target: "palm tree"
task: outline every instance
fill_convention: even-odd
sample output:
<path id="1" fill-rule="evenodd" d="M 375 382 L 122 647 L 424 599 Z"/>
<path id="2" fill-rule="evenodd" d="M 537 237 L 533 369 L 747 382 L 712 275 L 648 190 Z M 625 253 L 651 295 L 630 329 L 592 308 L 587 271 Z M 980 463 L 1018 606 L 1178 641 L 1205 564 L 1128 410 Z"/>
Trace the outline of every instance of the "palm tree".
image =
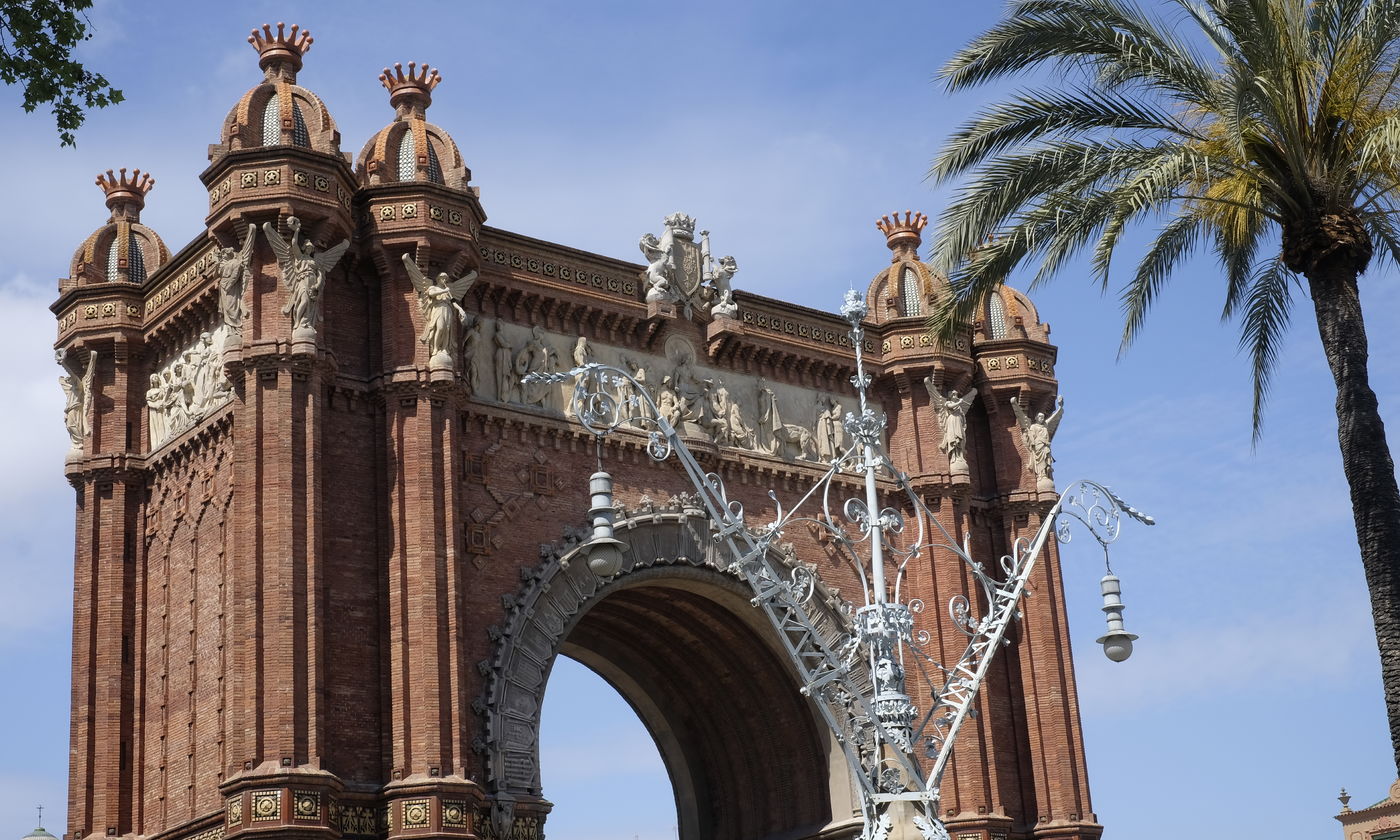
<path id="1" fill-rule="evenodd" d="M 1335 387 L 1340 446 L 1374 618 L 1392 738 L 1400 770 L 1400 494 L 1375 395 L 1370 387 L 1358 279 L 1374 259 L 1400 264 L 1400 32 L 1400 0 L 1161 0 L 1172 22 L 1149 15 L 1132 0 L 1010 0 L 1007 16 L 953 57 L 940 72 L 950 90 L 960 90 L 1032 69 L 1078 80 L 1046 89 L 1021 91 L 981 111 L 949 138 L 929 173 L 935 180 L 963 179 L 939 226 L 935 259 L 949 272 L 951 291 L 930 326 L 945 338 L 964 328 L 981 301 L 1021 263 L 1038 263 L 1033 284 L 1051 278 L 1071 257 L 1087 249 L 1097 281 L 1107 287 L 1111 262 L 1127 228 L 1145 225 L 1154 235 L 1122 290 L 1125 346 L 1132 341 L 1156 295 L 1184 258 L 1202 250 L 1215 254 L 1224 280 L 1224 314 L 1242 325 L 1241 347 L 1253 358 L 1254 439 L 1295 292 L 1306 283 Z"/>

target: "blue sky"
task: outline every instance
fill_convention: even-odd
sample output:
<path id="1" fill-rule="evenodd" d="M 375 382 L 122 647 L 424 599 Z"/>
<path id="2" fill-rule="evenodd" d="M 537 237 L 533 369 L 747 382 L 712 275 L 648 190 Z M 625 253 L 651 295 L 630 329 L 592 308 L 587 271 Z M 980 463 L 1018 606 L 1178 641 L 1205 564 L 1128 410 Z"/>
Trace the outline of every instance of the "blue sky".
<path id="1" fill-rule="evenodd" d="M 40 802 L 54 831 L 63 827 L 71 618 L 72 492 L 61 477 L 65 438 L 48 306 L 75 247 L 107 217 L 94 175 L 112 166 L 148 168 L 159 180 L 142 217 L 176 250 L 201 233 L 207 198 L 197 178 L 227 109 L 260 78 L 246 32 L 262 22 L 299 22 L 316 36 L 299 81 L 323 97 L 342 131 L 342 148 L 353 153 L 392 116 L 376 74 L 393 61 L 427 61 L 444 74 L 428 117 L 457 138 L 492 224 L 600 253 L 637 260 L 636 239 L 678 208 L 690 213 L 740 265 L 736 286 L 833 310 L 847 287 L 862 288 L 889 258 L 873 220 L 894 210 L 940 211 L 946 195 L 922 179 L 940 140 L 993 92 L 947 97 L 931 79 L 938 65 L 1001 13 L 997 2 L 624 4 L 620 3 L 106 3 L 92 13 L 97 35 L 83 55 L 126 93 L 128 102 L 91 116 L 75 150 L 58 148 L 49 114 L 22 115 L 16 90 L 0 89 L 10 199 L 0 203 L 0 354 L 7 362 L 0 383 L 11 409 L 0 416 L 0 469 L 0 674 L 0 840 L 26 834 Z M 1058 372 L 1067 412 L 1055 444 L 1059 478 L 1095 477 L 1159 519 L 1158 527 L 1126 532 L 1115 557 L 1131 630 L 1142 636 L 1131 661 L 1115 666 L 1099 654 L 1098 558 L 1077 543 L 1065 548 L 1067 585 L 1094 806 L 1110 837 L 1168 840 L 1187 830 L 1291 840 L 1335 836 L 1336 790 L 1344 784 L 1364 805 L 1381 798 L 1393 777 L 1373 633 L 1335 436 L 1334 395 L 1304 294 L 1283 353 L 1262 443 L 1251 452 L 1247 362 L 1236 354 L 1234 325 L 1220 326 L 1221 278 L 1205 260 L 1179 273 L 1134 349 L 1118 361 L 1119 310 L 1075 264 L 1033 295 L 1060 348 Z M 545 705 L 544 793 L 558 804 L 549 834 L 567 840 L 671 837 L 670 788 L 645 732 L 601 683 L 576 665 L 558 671 Z M 1388 320 L 1400 307 L 1394 271 L 1364 278 L 1374 384 L 1390 427 L 1400 429 L 1400 333 Z M 623 791 L 624 808 L 600 806 L 599 790 Z"/>

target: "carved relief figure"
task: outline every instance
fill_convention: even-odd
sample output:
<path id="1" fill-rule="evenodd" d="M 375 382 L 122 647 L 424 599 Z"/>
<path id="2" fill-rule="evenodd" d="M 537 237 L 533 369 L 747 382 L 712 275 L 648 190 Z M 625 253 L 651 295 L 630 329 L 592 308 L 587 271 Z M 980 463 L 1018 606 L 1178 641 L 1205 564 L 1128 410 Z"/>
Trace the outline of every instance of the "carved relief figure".
<path id="1" fill-rule="evenodd" d="M 57 351 L 56 360 L 65 371 L 59 380 L 65 396 L 64 423 L 70 437 L 71 449 L 81 453 L 85 440 L 91 433 L 90 414 L 92 403 L 92 383 L 96 367 L 97 351 L 88 351 L 86 365 L 80 370 L 76 360 L 65 349 Z"/>
<path id="2" fill-rule="evenodd" d="M 814 447 L 819 460 L 830 461 L 840 456 L 845 448 L 844 436 L 845 430 L 842 421 L 842 409 L 840 404 L 831 394 L 818 398 L 814 436 Z"/>
<path id="3" fill-rule="evenodd" d="M 753 433 L 744 422 L 740 406 L 731 397 L 730 393 L 721 380 L 717 382 L 710 395 L 711 418 L 707 424 L 716 443 L 732 446 L 750 447 L 754 446 Z"/>
<path id="4" fill-rule="evenodd" d="M 292 319 L 293 339 L 313 340 L 319 317 L 319 301 L 327 274 L 338 262 L 350 245 L 349 239 L 318 254 L 313 243 L 302 238 L 300 220 L 292 215 L 287 221 L 292 234 L 290 241 L 284 240 L 271 223 L 264 223 L 263 230 L 276 255 L 283 274 L 283 285 L 287 292 L 287 301 L 281 311 Z"/>
<path id="5" fill-rule="evenodd" d="M 217 383 L 225 378 L 211 334 L 203 331 L 194 347 L 185 353 L 186 365 L 191 374 L 191 414 L 197 418 L 202 418 L 213 405 Z"/>
<path id="6" fill-rule="evenodd" d="M 480 317 L 468 314 L 462 342 L 462 352 L 464 364 L 464 378 L 470 394 L 479 396 L 481 392 L 482 368 L 484 361 L 484 352 L 482 332 L 482 323 Z"/>
<path id="7" fill-rule="evenodd" d="M 456 330 L 466 322 L 466 312 L 458 301 L 474 283 L 479 274 L 474 270 L 454 281 L 446 272 L 439 273 L 435 281 L 429 279 L 406 252 L 402 260 L 417 294 L 424 325 L 419 341 L 427 347 L 430 359 L 430 366 L 451 369 L 453 365 L 452 351 L 456 344 Z"/>
<path id="8" fill-rule="evenodd" d="M 622 366 L 638 384 L 634 386 L 631 381 L 624 379 L 620 382 L 617 397 L 622 404 L 637 407 L 644 405 L 644 401 L 641 397 L 640 391 L 647 390 L 646 371 L 641 362 L 630 356 L 624 354 L 620 357 Z"/>
<path id="9" fill-rule="evenodd" d="M 575 367 L 581 367 L 594 361 L 594 353 L 586 337 L 580 336 L 577 340 L 572 355 L 572 359 Z"/>
<path id="10" fill-rule="evenodd" d="M 163 392 L 163 407 L 166 414 L 168 432 L 172 437 L 180 434 L 189 429 L 193 424 L 189 409 L 188 379 L 183 361 L 177 361 L 164 371 L 162 379 Z"/>
<path id="11" fill-rule="evenodd" d="M 712 386 L 712 380 L 699 378 L 694 370 L 695 351 L 688 342 L 682 340 L 668 341 L 667 354 L 675 366 L 670 377 L 671 387 L 676 397 L 680 422 L 677 427 L 684 435 L 703 437 L 710 435 L 710 402 L 707 398 Z"/>
<path id="12" fill-rule="evenodd" d="M 764 378 L 758 380 L 759 403 L 760 407 L 759 427 L 761 434 L 760 447 L 769 454 L 774 454 L 786 458 L 816 458 L 812 431 L 799 426 L 783 424 L 780 416 L 777 397 Z"/>
<path id="13" fill-rule="evenodd" d="M 513 350 L 499 323 L 497 323 L 493 338 L 494 346 L 494 368 L 497 390 L 497 400 L 503 403 L 519 402 L 519 383 L 514 371 L 514 355 Z"/>
<path id="14" fill-rule="evenodd" d="M 673 381 L 670 376 L 664 376 L 661 383 L 658 399 L 658 411 L 661 417 L 674 428 L 678 428 L 681 421 L 681 410 L 678 396 L 672 385 Z"/>
<path id="15" fill-rule="evenodd" d="M 241 326 L 248 313 L 247 306 L 244 300 L 244 292 L 251 273 L 251 257 L 256 235 L 256 226 L 250 223 L 242 247 L 237 251 L 230 247 L 220 248 L 216 255 L 219 276 L 220 310 L 223 325 L 227 328 L 227 340 L 241 335 Z"/>
<path id="16" fill-rule="evenodd" d="M 1021 407 L 1018 398 L 1013 397 L 1010 401 L 1018 423 L 1029 458 L 1028 466 L 1037 479 L 1037 489 L 1054 491 L 1053 477 L 1051 443 L 1062 417 L 1064 402 L 1063 397 L 1056 397 L 1056 410 L 1048 417 L 1042 412 L 1037 413 L 1034 420 L 1029 419 Z"/>
<path id="17" fill-rule="evenodd" d="M 150 377 L 150 387 L 146 393 L 149 438 L 152 450 L 169 436 L 164 407 L 164 390 L 160 373 L 152 373 Z"/>
<path id="18" fill-rule="evenodd" d="M 552 373 L 558 370 L 558 353 L 547 345 L 542 327 L 534 325 L 531 329 L 531 337 L 516 357 L 514 370 L 517 382 L 528 374 L 537 372 Z M 521 403 L 546 408 L 550 407 L 549 398 L 557 387 L 554 383 L 540 382 L 520 383 Z"/>
<path id="19" fill-rule="evenodd" d="M 934 384 L 933 377 L 929 375 L 924 381 L 933 405 L 936 409 L 943 432 L 939 450 L 949 458 L 950 471 L 954 474 L 966 475 L 969 469 L 965 453 L 966 415 L 978 393 L 976 388 L 972 388 L 960 396 L 956 389 L 951 389 L 945 397 Z"/>

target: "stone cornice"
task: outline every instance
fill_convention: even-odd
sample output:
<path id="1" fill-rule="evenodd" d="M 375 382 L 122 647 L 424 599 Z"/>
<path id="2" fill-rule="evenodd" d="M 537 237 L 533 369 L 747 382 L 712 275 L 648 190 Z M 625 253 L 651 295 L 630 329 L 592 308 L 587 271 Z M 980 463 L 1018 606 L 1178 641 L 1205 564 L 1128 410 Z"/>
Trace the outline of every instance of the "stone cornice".
<path id="1" fill-rule="evenodd" d="M 120 482 L 135 485 L 143 485 L 148 479 L 150 472 L 146 457 L 130 452 L 91 455 L 67 462 L 65 466 L 65 474 L 71 484 L 76 487 L 84 483 Z"/>

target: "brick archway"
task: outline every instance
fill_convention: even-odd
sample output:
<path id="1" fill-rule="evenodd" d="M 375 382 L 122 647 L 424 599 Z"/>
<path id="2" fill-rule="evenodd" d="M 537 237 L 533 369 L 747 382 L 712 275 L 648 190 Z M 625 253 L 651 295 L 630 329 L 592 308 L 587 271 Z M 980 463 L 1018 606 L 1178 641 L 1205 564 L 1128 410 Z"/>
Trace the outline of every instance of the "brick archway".
<path id="1" fill-rule="evenodd" d="M 680 840 L 749 840 L 814 837 L 851 817 L 850 783 L 842 755 L 796 684 L 771 628 L 709 538 L 708 521 L 698 509 L 638 513 L 618 524 L 618 537 L 630 545 L 623 571 L 604 582 L 589 573 L 573 538 L 545 556 L 512 601 L 507 626 L 493 629 L 496 640 L 486 693 L 478 703 L 487 733 L 480 743 L 492 805 L 491 830 L 505 838 L 518 820 L 539 825 L 547 808 L 548 776 L 539 765 L 539 716 L 551 666 L 560 652 L 580 661 L 605 678 L 633 706 L 656 742 L 676 793 Z M 627 793 L 622 790 L 617 806 L 626 808 Z"/>

